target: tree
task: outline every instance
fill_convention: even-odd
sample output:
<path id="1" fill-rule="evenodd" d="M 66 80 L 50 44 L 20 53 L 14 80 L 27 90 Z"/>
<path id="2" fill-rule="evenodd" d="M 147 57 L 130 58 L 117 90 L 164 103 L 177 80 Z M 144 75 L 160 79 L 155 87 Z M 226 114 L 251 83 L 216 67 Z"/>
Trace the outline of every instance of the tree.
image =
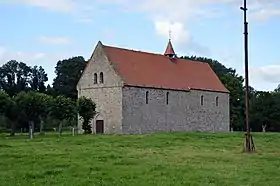
<path id="1" fill-rule="evenodd" d="M 62 134 L 62 126 L 64 121 L 70 120 L 74 118 L 76 114 L 76 110 L 75 103 L 71 98 L 69 98 L 62 96 L 57 96 L 54 100 L 52 105 L 51 114 L 53 118 L 58 120 L 60 121 L 59 128 L 59 132 L 61 136 Z"/>
<path id="2" fill-rule="evenodd" d="M 280 130 L 280 119 L 279 121 L 280 115 L 280 92 L 276 91 L 271 92 L 265 91 L 257 91 L 251 100 L 250 113 L 251 118 L 250 123 L 252 127 L 252 129 L 256 131 L 260 131 L 262 130 L 262 126 L 267 126 L 265 127 L 267 131 L 279 132 Z"/>
<path id="3" fill-rule="evenodd" d="M 90 121 L 94 116 L 96 113 L 95 109 L 96 107 L 95 103 L 90 99 L 85 97 L 80 97 L 77 102 L 77 109 L 80 116 L 83 120 L 83 122 L 82 127 L 85 133 L 87 134 L 91 133 L 91 128 Z"/>
<path id="4" fill-rule="evenodd" d="M 15 132 L 16 122 L 18 118 L 17 111 L 17 107 L 13 98 L 10 98 L 8 94 L 3 91 L 0 91 L 0 114 L 5 116 L 9 121 L 11 129 L 11 136 L 14 136 L 15 134 Z"/>
<path id="5" fill-rule="evenodd" d="M 48 84 L 46 90 L 46 94 L 53 96 L 57 95 L 56 94 L 54 88 L 52 87 Z"/>
<path id="6" fill-rule="evenodd" d="M 223 64 L 222 65 L 219 61 L 204 57 L 190 56 L 191 57 L 187 56 L 183 56 L 180 58 L 185 59 L 186 59 L 190 60 L 203 62 L 208 63 L 218 76 L 221 77 L 222 75 L 229 74 L 235 75 L 236 74 L 236 70 L 235 70 L 231 68 L 226 68 Z"/>
<path id="7" fill-rule="evenodd" d="M 10 98 L 10 103 L 5 113 L 5 117 L 8 119 L 9 125 L 11 128 L 11 136 L 14 136 L 16 132 L 16 129 L 17 123 L 19 119 L 19 109 L 14 97 L 12 98 Z"/>
<path id="8" fill-rule="evenodd" d="M 0 89 L 4 90 L 6 92 L 11 96 L 13 96 L 22 91 L 23 91 L 27 90 L 29 78 L 31 73 L 31 68 L 24 63 L 22 62 L 18 62 L 14 60 L 11 60 L 5 64 L 1 67 L 0 68 Z"/>
<path id="9" fill-rule="evenodd" d="M 233 130 L 237 130 L 240 131 L 244 130 L 245 120 L 244 121 L 245 115 L 245 106 L 244 108 L 245 100 L 245 94 L 243 84 L 243 78 L 240 76 L 229 74 L 228 74 L 221 76 L 221 78 L 220 78 L 222 82 L 230 92 L 230 124 L 233 129 Z"/>
<path id="10" fill-rule="evenodd" d="M 10 118 L 8 118 L 9 116 L 9 111 L 13 105 L 11 104 L 13 104 L 11 99 L 8 94 L 3 91 L 0 91 L 0 115 L 6 116 L 4 117 L 8 119 Z M 15 135 L 15 134 L 14 127 L 15 129 L 14 125 L 11 125 L 11 136 Z"/>
<path id="11" fill-rule="evenodd" d="M 34 92 L 35 91 L 31 91 L 29 92 L 22 92 L 17 95 L 15 99 L 16 101 L 17 107 L 19 108 L 20 112 L 20 116 L 27 119 L 29 124 L 29 128 L 32 129 L 32 134 L 30 131 L 30 138 L 32 135 L 35 131 L 35 126 L 36 122 L 40 122 L 41 124 L 41 120 L 49 111 L 49 105 L 50 100 L 48 96 L 42 93 Z"/>
<path id="12" fill-rule="evenodd" d="M 271 110 L 272 114 L 271 115 L 271 119 L 273 123 L 272 127 L 269 129 L 272 131 L 279 132 L 280 130 L 280 119 L 279 121 L 280 115 L 280 92 L 272 92 L 273 102 L 274 103 L 272 108 Z"/>
<path id="13" fill-rule="evenodd" d="M 38 95 L 38 99 L 41 100 L 42 105 L 41 103 L 42 108 L 39 115 L 40 129 L 40 134 L 43 134 L 44 124 L 44 122 L 51 114 L 52 105 L 54 104 L 53 101 L 54 101 L 53 97 L 50 96 L 46 94 L 40 93 L 41 94 L 36 94 Z"/>
<path id="14" fill-rule="evenodd" d="M 76 86 L 78 82 L 87 63 L 84 59 L 83 57 L 79 56 L 78 57 L 68 58 L 70 59 L 65 59 L 61 61 L 58 61 L 56 66 L 55 69 L 56 76 L 53 83 L 53 87 L 56 92 L 57 95 L 63 95 L 70 98 L 75 99 L 77 99 L 77 93 Z"/>
<path id="15" fill-rule="evenodd" d="M 4 91 L 0 91 L 0 114 L 4 114 L 10 105 L 11 100 L 10 99 L 9 95 L 5 92 Z"/>
<path id="16" fill-rule="evenodd" d="M 279 83 L 276 89 L 274 89 L 274 92 L 280 92 L 280 85 Z"/>
<path id="17" fill-rule="evenodd" d="M 250 125 L 254 131 L 261 131 L 262 129 L 262 125 L 266 125 L 269 131 L 275 124 L 275 121 L 273 121 L 274 113 L 278 111 L 273 109 L 275 109 L 275 101 L 273 96 L 271 93 L 263 91 L 259 91 L 257 92 L 256 92 L 251 100 L 250 109 L 250 121 L 251 125 Z"/>
<path id="18" fill-rule="evenodd" d="M 46 75 L 45 71 L 41 65 L 39 68 L 37 66 L 31 67 L 22 62 L 14 61 L 16 60 L 11 60 L 5 64 L 1 67 L 0 68 L 0 89 L 1 89 L 7 92 L 11 97 L 17 95 L 19 92 L 32 90 L 34 91 L 45 92 L 46 88 L 44 83 L 48 81 L 47 73 Z"/>
<path id="19" fill-rule="evenodd" d="M 48 80 L 47 74 L 46 73 L 42 66 L 41 65 L 38 69 L 38 66 L 34 66 L 31 70 L 30 86 L 31 90 L 36 91 L 42 92 L 42 93 L 46 91 L 46 88 L 45 84 Z"/>

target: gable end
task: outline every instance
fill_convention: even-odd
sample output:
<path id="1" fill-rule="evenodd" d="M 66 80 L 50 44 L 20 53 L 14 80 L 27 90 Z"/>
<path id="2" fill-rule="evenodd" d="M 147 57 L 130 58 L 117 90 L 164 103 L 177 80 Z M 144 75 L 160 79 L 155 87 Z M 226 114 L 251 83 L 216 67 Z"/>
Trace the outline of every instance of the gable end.
<path id="1" fill-rule="evenodd" d="M 94 50 L 90 58 L 87 63 L 87 64 L 77 84 L 76 88 L 77 90 L 87 88 L 101 87 L 116 86 L 122 86 L 123 82 L 120 76 L 116 71 L 114 67 L 110 61 L 109 60 L 107 54 L 106 54 L 104 45 L 99 41 Z M 97 74 L 97 76 L 98 80 L 96 80 L 95 74 Z M 102 83 L 100 83 L 100 78 L 102 78 Z"/>

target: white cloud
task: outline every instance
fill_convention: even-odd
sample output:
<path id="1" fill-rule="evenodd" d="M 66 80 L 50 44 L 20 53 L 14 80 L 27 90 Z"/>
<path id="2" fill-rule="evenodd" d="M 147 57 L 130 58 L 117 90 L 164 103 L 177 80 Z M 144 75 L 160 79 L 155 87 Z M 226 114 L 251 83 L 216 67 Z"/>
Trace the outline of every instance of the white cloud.
<path id="1" fill-rule="evenodd" d="M 51 37 L 41 36 L 41 38 L 40 36 L 38 40 L 40 40 L 38 41 L 44 44 L 53 45 L 67 45 L 71 43 L 71 40 L 69 38 L 65 37 Z"/>
<path id="2" fill-rule="evenodd" d="M 279 83 L 280 85 L 280 65 L 271 65 L 267 66 L 257 67 L 251 69 L 250 71 L 252 78 L 253 78 L 257 81 L 264 81 L 270 83 Z"/>
<path id="3" fill-rule="evenodd" d="M 33 62 L 37 60 L 41 60 L 46 58 L 50 56 L 46 56 L 48 55 L 42 52 L 29 52 L 17 51 L 13 51 L 9 50 L 4 47 L 0 47 L 0 65 L 4 64 L 5 63 L 10 60 L 16 60 L 26 62 L 28 61 Z"/>
<path id="4" fill-rule="evenodd" d="M 187 30 L 182 23 L 178 22 L 172 22 L 174 23 L 167 21 L 155 21 L 155 29 L 157 34 L 166 38 L 169 38 L 169 31 L 171 31 L 171 38 L 174 43 L 179 43 L 177 44 L 188 42 L 190 38 L 189 39 L 189 34 Z"/>
<path id="5" fill-rule="evenodd" d="M 250 85 L 254 87 L 255 89 L 260 90 L 267 90 L 265 91 L 274 90 L 280 83 L 280 65 L 278 64 L 276 65 L 270 65 L 259 67 L 254 67 L 249 69 L 249 77 Z"/>
<path id="6" fill-rule="evenodd" d="M 262 9 L 250 15 L 249 19 L 260 21 L 266 21 L 272 17 L 279 15 L 280 15 L 280 9 L 278 10 L 264 9 Z"/>

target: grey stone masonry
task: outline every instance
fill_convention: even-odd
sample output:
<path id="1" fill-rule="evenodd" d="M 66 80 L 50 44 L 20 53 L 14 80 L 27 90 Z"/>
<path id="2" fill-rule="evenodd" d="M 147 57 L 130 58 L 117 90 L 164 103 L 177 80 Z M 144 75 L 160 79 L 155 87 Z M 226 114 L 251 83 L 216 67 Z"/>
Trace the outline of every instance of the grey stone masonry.
<path id="1" fill-rule="evenodd" d="M 77 86 L 78 94 L 79 97 L 84 96 L 92 99 L 96 104 L 96 108 L 97 114 L 93 120 L 91 121 L 92 125 L 93 133 L 95 133 L 95 121 L 101 119 L 99 120 L 104 120 L 104 133 L 121 133 L 122 111 L 122 89 L 123 83 L 121 79 L 114 70 L 112 66 L 106 56 L 101 44 L 98 44 L 94 51 L 92 56 L 89 61 Z M 79 133 L 83 133 L 82 126 L 82 122 L 80 118 L 78 121 L 78 129 Z M 100 75 L 101 71 L 103 74 L 103 83 L 100 82 Z M 95 85 L 95 74 L 97 74 L 97 82 Z"/>
<path id="2" fill-rule="evenodd" d="M 125 87 L 123 90 L 123 111 L 122 132 L 127 134 L 146 133 L 169 131 L 211 131 L 215 132 L 220 131 L 229 131 L 229 94 L 225 93 L 191 90 L 193 91 L 174 91 L 170 90 L 154 89 L 130 87 Z M 148 91 L 148 103 L 146 103 L 146 94 Z M 203 105 L 201 105 L 201 96 L 203 96 Z M 168 104 L 167 101 L 167 93 L 168 95 Z M 215 104 L 217 100 L 218 105 Z"/>

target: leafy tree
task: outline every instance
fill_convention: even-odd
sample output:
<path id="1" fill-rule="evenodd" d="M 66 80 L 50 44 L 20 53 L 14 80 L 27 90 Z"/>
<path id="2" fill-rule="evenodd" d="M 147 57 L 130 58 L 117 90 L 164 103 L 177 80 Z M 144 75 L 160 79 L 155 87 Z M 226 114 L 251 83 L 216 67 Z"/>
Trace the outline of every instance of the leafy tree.
<path id="1" fill-rule="evenodd" d="M 46 94 L 41 93 L 37 95 L 39 96 L 38 97 L 41 101 L 42 108 L 40 112 L 39 118 L 40 126 L 40 133 L 43 134 L 44 122 L 51 114 L 52 105 L 54 104 L 53 101 L 54 101 L 53 97 L 50 96 Z"/>
<path id="2" fill-rule="evenodd" d="M 76 109 L 75 102 L 70 98 L 69 98 L 62 96 L 57 96 L 54 100 L 52 106 L 51 113 L 53 118 L 59 120 L 60 122 L 59 126 L 59 130 L 60 136 L 62 133 L 62 125 L 64 121 L 70 120 L 74 118 L 76 114 Z"/>
<path id="3" fill-rule="evenodd" d="M 15 135 L 16 122 L 18 118 L 17 107 L 13 98 L 10 98 L 8 94 L 3 91 L 0 91 L 0 114 L 5 116 L 8 120 L 10 124 L 11 128 L 11 136 Z"/>
<path id="4" fill-rule="evenodd" d="M 28 87 L 28 83 L 31 72 L 31 68 L 24 63 L 22 62 L 18 62 L 14 60 L 11 60 L 5 64 L 1 67 L 0 68 L 0 89 L 2 89 L 7 92 L 10 96 L 13 96 L 22 91 L 26 91 Z"/>
<path id="5" fill-rule="evenodd" d="M 34 133 L 35 125 L 37 121 L 41 121 L 42 117 L 44 117 L 49 111 L 49 104 L 50 99 L 45 94 L 32 91 L 28 92 L 22 92 L 17 95 L 15 99 L 16 101 L 17 106 L 20 111 L 20 116 L 27 119 L 29 123 L 29 127 L 32 128 L 32 132 Z"/>
<path id="6" fill-rule="evenodd" d="M 2 115 L 6 117 L 8 120 L 9 118 L 9 114 L 10 114 L 9 112 L 10 110 L 13 106 L 13 102 L 9 96 L 8 94 L 3 91 L 0 91 L 0 115 Z M 15 128 L 14 124 L 10 122 L 11 126 L 11 136 L 15 135 Z"/>
<path id="7" fill-rule="evenodd" d="M 61 95 L 72 98 L 73 99 L 77 99 L 77 93 L 76 86 L 87 63 L 84 59 L 83 57 L 79 56 L 78 57 L 68 58 L 70 59 L 65 59 L 61 61 L 58 61 L 56 66 L 55 69 L 56 76 L 53 83 L 53 87 L 56 92 L 57 95 Z"/>
<path id="8" fill-rule="evenodd" d="M 53 96 L 57 96 L 56 95 L 54 88 L 52 87 L 48 84 L 46 90 L 46 94 Z"/>
<path id="9" fill-rule="evenodd" d="M 45 82 L 49 81 L 48 80 L 47 74 L 46 73 L 42 66 L 41 65 L 38 69 L 38 66 L 34 66 L 31 70 L 30 86 L 33 91 L 45 92 L 46 90 Z"/>
<path id="10" fill-rule="evenodd" d="M 0 91 L 0 114 L 4 114 L 6 110 L 7 110 L 10 105 L 11 100 L 10 99 L 9 95 L 5 92 L 4 91 Z"/>
<path id="11" fill-rule="evenodd" d="M 279 83 L 276 89 L 274 89 L 274 92 L 280 92 L 280 85 Z"/>
<path id="12" fill-rule="evenodd" d="M 230 124 L 233 129 L 239 131 L 244 130 L 245 122 L 244 117 L 245 119 L 245 106 L 244 108 L 245 102 L 245 92 L 243 86 L 243 78 L 240 76 L 229 74 L 228 74 L 221 76 L 221 78 L 220 78 L 222 82 L 230 92 Z"/>
<path id="13" fill-rule="evenodd" d="M 229 74 L 235 75 L 236 74 L 236 70 L 235 70 L 231 68 L 227 68 L 222 64 L 216 60 L 215 60 L 208 58 L 204 57 L 190 56 L 191 57 L 187 56 L 183 56 L 180 58 L 185 59 L 196 61 L 204 62 L 208 63 L 218 76 L 221 77 L 222 75 Z"/>
<path id="14" fill-rule="evenodd" d="M 280 115 L 280 92 L 274 92 L 270 93 L 272 94 L 274 102 L 273 107 L 271 109 L 272 114 L 271 116 L 272 121 L 273 123 L 271 128 L 270 126 L 270 130 L 276 132 L 276 131 L 279 132 L 280 130 L 280 119 L 279 121 Z"/>
<path id="15" fill-rule="evenodd" d="M 253 129 L 254 130 L 259 131 L 262 129 L 262 125 L 265 125 L 267 131 L 274 131 L 272 132 L 280 131 L 280 119 L 279 121 L 280 115 L 280 93 L 277 91 L 270 92 L 264 91 L 257 91 L 254 95 L 252 101 L 250 110 L 251 118 L 251 125 Z"/>
<path id="16" fill-rule="evenodd" d="M 91 133 L 91 128 L 90 121 L 94 116 L 96 113 L 95 109 L 96 107 L 95 103 L 90 99 L 85 97 L 80 97 L 77 102 L 77 109 L 79 114 L 83 120 L 83 122 L 82 127 L 85 133 L 87 134 Z"/>
<path id="17" fill-rule="evenodd" d="M 46 88 L 45 86 L 45 82 L 48 81 L 47 74 L 46 74 L 44 69 L 40 65 L 39 69 L 37 66 L 31 67 L 22 62 L 14 61 L 16 60 L 12 60 L 0 67 L 0 89 L 1 89 L 7 92 L 10 96 L 14 96 L 18 94 L 19 92 L 24 91 L 32 90 L 35 91 L 44 92 Z"/>
<path id="18" fill-rule="evenodd" d="M 250 109 L 250 122 L 251 126 L 254 131 L 261 131 L 262 129 L 262 125 L 266 125 L 269 130 L 275 124 L 272 120 L 275 111 L 276 112 L 278 111 L 274 110 L 275 106 L 275 103 L 273 95 L 271 93 L 263 91 L 259 91 L 257 92 L 256 92 L 251 100 Z"/>
<path id="19" fill-rule="evenodd" d="M 16 131 L 16 127 L 18 123 L 17 123 L 19 120 L 19 109 L 14 97 L 9 99 L 11 100 L 9 106 L 6 111 L 5 113 L 5 117 L 8 119 L 9 125 L 11 128 L 11 136 L 14 136 Z"/>

